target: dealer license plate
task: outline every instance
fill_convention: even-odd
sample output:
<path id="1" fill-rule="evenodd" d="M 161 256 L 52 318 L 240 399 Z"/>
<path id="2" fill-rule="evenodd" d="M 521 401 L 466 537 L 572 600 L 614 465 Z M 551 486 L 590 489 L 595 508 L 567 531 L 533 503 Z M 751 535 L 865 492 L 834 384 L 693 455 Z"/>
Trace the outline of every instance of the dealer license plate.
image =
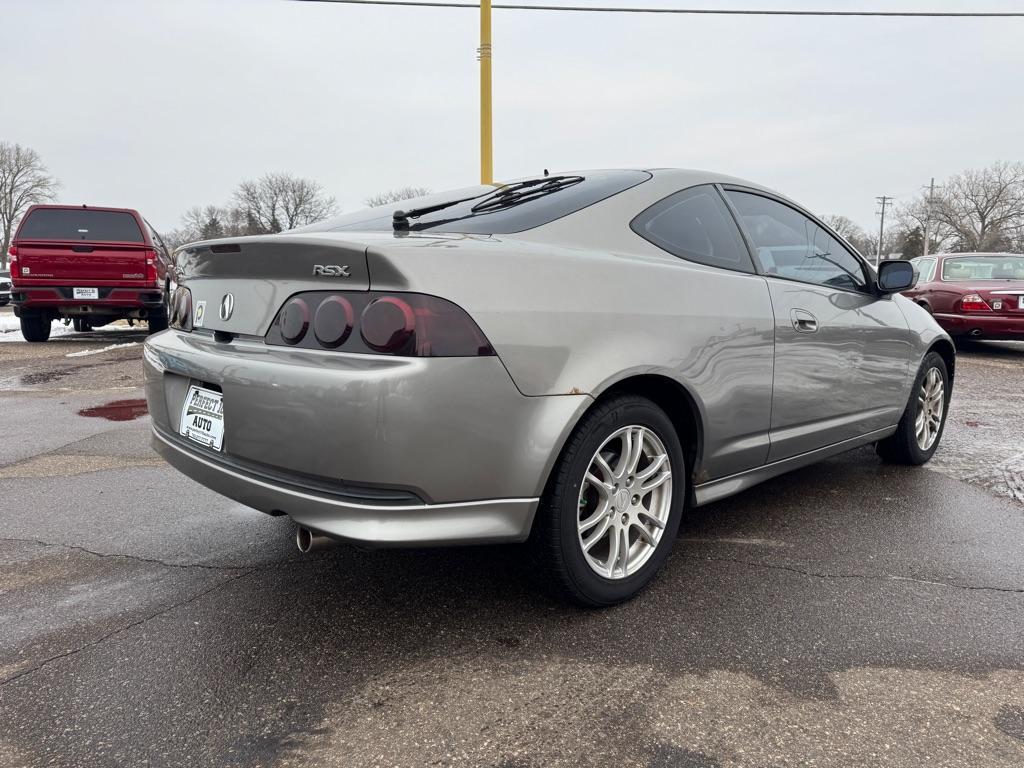
<path id="1" fill-rule="evenodd" d="M 73 298 L 77 300 L 82 299 L 98 299 L 98 288 L 92 287 L 73 287 Z"/>
<path id="2" fill-rule="evenodd" d="M 217 451 L 222 449 L 224 432 L 223 397 L 222 393 L 192 385 L 189 390 L 182 409 L 179 433 L 190 440 Z"/>

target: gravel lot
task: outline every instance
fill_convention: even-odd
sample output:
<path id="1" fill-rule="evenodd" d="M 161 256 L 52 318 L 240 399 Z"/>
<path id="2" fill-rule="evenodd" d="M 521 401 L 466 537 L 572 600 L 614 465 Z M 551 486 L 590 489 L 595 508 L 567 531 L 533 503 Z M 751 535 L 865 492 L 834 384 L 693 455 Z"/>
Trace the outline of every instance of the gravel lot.
<path id="1" fill-rule="evenodd" d="M 595 613 L 568 608 L 539 593 L 519 548 L 366 552 L 343 546 L 305 558 L 294 551 L 289 520 L 261 515 L 203 489 L 162 464 L 148 448 L 148 419 L 138 407 L 142 332 L 127 330 L 65 337 L 43 345 L 0 343 L 0 765 L 7 766 L 552 766 L 1024 766 L 1024 345 L 980 345 L 961 354 L 950 420 L 941 450 L 928 469 L 888 468 L 864 448 L 693 513 L 684 524 L 675 553 L 654 587 L 629 605 Z"/>

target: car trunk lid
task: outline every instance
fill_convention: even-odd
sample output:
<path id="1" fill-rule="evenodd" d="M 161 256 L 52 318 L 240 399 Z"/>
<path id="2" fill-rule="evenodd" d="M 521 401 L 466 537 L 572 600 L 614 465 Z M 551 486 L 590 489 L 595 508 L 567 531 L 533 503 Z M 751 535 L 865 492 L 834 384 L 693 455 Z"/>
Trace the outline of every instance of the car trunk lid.
<path id="1" fill-rule="evenodd" d="M 342 237 L 335 235 L 307 234 L 261 236 L 202 242 L 187 246 L 176 253 L 175 262 L 179 280 L 191 293 L 194 325 L 199 328 L 249 336 L 264 336 L 278 311 L 289 297 L 302 291 L 345 290 L 368 291 L 369 281 L 366 254 L 368 236 Z M 230 293 L 231 312 L 219 311 Z"/>
<path id="2" fill-rule="evenodd" d="M 983 298 L 995 314 L 1013 316 L 1024 315 L 1024 280 L 994 280 L 972 285 L 972 292 L 976 293 Z"/>

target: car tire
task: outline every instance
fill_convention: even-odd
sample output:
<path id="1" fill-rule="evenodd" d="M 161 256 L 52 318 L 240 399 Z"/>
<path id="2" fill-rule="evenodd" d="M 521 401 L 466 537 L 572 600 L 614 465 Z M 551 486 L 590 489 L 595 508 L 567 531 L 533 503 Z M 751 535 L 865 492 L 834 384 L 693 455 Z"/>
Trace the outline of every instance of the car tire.
<path id="1" fill-rule="evenodd" d="M 649 585 L 668 557 L 678 531 L 686 497 L 687 464 L 678 434 L 665 412 L 650 400 L 637 396 L 617 396 L 589 411 L 574 430 L 557 461 L 538 510 L 531 537 L 534 553 L 548 585 L 561 597 L 586 607 L 605 607 L 630 599 Z M 639 445 L 631 472 L 623 455 L 628 445 Z M 600 516 L 601 521 L 584 530 L 584 526 Z M 642 491 L 658 482 L 656 488 L 641 496 Z M 611 567 L 610 574 L 598 572 L 602 567 Z M 590 475 L 603 482 L 597 484 L 587 479 Z M 631 442 L 625 443 L 628 430 Z"/>
<path id="2" fill-rule="evenodd" d="M 150 311 L 147 317 L 148 325 L 148 333 L 151 335 L 166 330 L 168 327 L 169 312 L 168 307 L 168 299 L 169 293 L 165 290 L 163 301 L 160 308 Z"/>
<path id="3" fill-rule="evenodd" d="M 0 307 L 6 306 L 10 303 L 10 299 L 0 299 Z"/>
<path id="4" fill-rule="evenodd" d="M 76 332 L 89 332 L 93 330 L 92 326 L 87 319 L 77 317 L 72 319 L 73 327 Z"/>
<path id="5" fill-rule="evenodd" d="M 50 335 L 51 327 L 51 321 L 47 315 L 35 312 L 28 312 L 22 311 L 20 318 L 20 325 L 22 334 L 26 341 L 35 343 L 47 341 Z"/>
<path id="6" fill-rule="evenodd" d="M 892 463 L 916 466 L 921 465 L 930 460 L 939 445 L 946 421 L 950 396 L 949 379 L 945 361 L 937 352 L 929 352 L 925 357 L 916 377 L 908 404 L 893 435 L 877 443 L 876 451 L 883 460 Z M 919 417 L 924 419 L 924 423 L 931 426 L 921 439 Z M 936 397 L 934 385 L 941 382 L 941 389 Z M 933 423 L 937 415 L 937 424 Z"/>

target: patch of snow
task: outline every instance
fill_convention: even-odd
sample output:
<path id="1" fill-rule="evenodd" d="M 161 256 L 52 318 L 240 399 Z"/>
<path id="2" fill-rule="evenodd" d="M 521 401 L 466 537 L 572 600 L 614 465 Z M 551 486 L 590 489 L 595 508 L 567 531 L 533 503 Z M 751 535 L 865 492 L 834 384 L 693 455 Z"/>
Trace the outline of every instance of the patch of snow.
<path id="1" fill-rule="evenodd" d="M 135 330 L 139 330 L 139 326 L 131 328 L 124 324 L 116 323 L 92 330 L 83 335 L 75 331 L 73 325 L 64 325 L 63 321 L 56 320 L 52 322 L 50 338 L 77 336 L 83 337 L 83 341 L 95 340 L 94 334 L 109 332 L 131 332 Z M 19 319 L 12 314 L 0 314 L 0 343 L 7 342 L 24 342 L 21 332 Z"/>
<path id="2" fill-rule="evenodd" d="M 84 350 L 76 352 L 68 353 L 64 356 L 71 358 L 87 356 L 102 353 L 116 349 L 135 346 L 139 343 L 137 342 L 126 342 L 128 343 L 117 344 L 113 344 L 100 349 L 88 350 Z"/>

